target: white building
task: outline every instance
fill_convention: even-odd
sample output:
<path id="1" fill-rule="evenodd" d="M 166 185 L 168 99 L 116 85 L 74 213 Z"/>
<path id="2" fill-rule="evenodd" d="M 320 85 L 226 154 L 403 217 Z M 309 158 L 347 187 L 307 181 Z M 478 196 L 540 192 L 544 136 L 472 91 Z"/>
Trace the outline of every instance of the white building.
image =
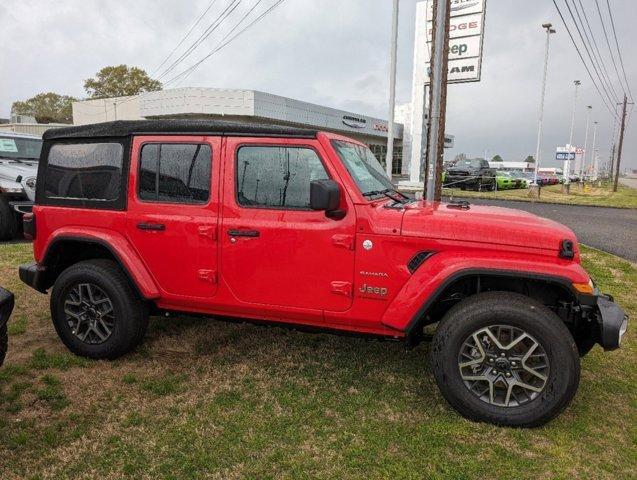
<path id="1" fill-rule="evenodd" d="M 388 121 L 357 113 L 327 107 L 253 90 L 186 87 L 146 93 L 135 96 L 80 101 L 73 103 L 73 119 L 75 125 L 89 124 L 115 120 L 156 119 L 165 118 L 220 119 L 232 121 L 316 128 L 349 136 L 368 145 L 381 162 L 385 163 Z M 406 133 L 402 123 L 394 123 L 395 147 L 393 162 L 394 175 L 406 175 L 409 171 L 409 164 L 403 164 L 403 138 Z M 400 107 L 396 110 L 404 114 L 406 107 Z M 454 140 L 450 136 L 449 146 Z"/>

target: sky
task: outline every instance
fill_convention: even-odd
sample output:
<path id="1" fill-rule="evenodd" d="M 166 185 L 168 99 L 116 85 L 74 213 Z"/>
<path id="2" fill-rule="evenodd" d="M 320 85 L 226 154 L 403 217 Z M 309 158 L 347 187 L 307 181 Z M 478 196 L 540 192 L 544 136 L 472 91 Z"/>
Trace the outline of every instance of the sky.
<path id="1" fill-rule="evenodd" d="M 609 110 L 605 108 L 575 50 L 551 0 L 488 0 L 481 82 L 449 85 L 446 132 L 455 136 L 455 147 L 445 152 L 446 159 L 463 152 L 468 156 L 499 155 L 510 161 L 522 160 L 536 149 L 545 36 L 541 23 L 552 22 L 558 32 L 551 39 L 542 149 L 542 165 L 554 166 L 555 147 L 568 142 L 574 93 L 573 80 L 582 80 L 575 127 L 575 144 L 584 144 L 587 104 L 592 106 L 591 122 L 598 121 L 597 140 L 601 162 L 609 157 L 614 132 L 618 131 Z M 168 86 L 211 87 L 253 89 L 382 118 L 387 118 L 391 0 L 287 0 L 192 72 L 186 79 Z M 104 66 L 122 64 L 139 66 L 157 77 L 157 69 L 208 5 L 211 0 L 56 0 L 0 0 L 0 117 L 9 117 L 11 103 L 47 91 L 84 97 L 83 82 Z M 411 101 L 416 0 L 400 0 L 397 90 L 397 103 Z M 629 85 L 637 96 L 637 31 L 634 27 L 635 0 L 610 0 Z M 181 64 L 162 80 L 167 80 L 213 50 L 232 27 L 258 0 L 243 0 L 226 21 Z M 594 0 L 582 1 L 615 90 L 621 91 L 604 38 Z M 637 118 L 630 120 L 626 132 L 622 165 L 637 169 Z M 223 11 L 231 0 L 218 0 L 180 48 L 189 45 L 207 25 Z M 261 12 L 275 0 L 262 0 L 254 12 Z M 557 0 L 564 14 L 568 14 L 563 0 Z M 603 13 L 607 0 L 599 0 Z M 589 146 L 593 141 L 590 127 Z"/>

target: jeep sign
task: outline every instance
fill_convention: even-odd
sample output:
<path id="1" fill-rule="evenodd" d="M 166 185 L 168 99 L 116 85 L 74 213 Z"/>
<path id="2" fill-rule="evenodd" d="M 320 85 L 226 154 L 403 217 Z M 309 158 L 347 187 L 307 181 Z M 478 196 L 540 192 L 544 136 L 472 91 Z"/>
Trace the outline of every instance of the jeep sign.
<path id="1" fill-rule="evenodd" d="M 480 80 L 486 0 L 451 0 L 449 46 L 448 83 L 459 83 L 476 81 Z M 417 30 L 422 28 L 422 24 L 426 24 L 426 51 L 430 51 L 433 32 L 433 0 L 426 0 L 426 8 L 417 10 Z M 430 77 L 429 54 L 424 64 L 425 75 L 424 80 L 425 85 L 430 84 Z"/>

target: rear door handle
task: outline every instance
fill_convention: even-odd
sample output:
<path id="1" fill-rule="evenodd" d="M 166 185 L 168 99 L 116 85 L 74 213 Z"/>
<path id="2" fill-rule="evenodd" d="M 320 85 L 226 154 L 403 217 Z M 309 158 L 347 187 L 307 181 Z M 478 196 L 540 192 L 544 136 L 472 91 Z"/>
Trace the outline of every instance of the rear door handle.
<path id="1" fill-rule="evenodd" d="M 255 238 L 260 236 L 260 232 L 256 230 L 228 230 L 228 235 L 232 237 L 248 237 Z"/>
<path id="2" fill-rule="evenodd" d="M 148 231 L 164 231 L 166 228 L 164 224 L 142 223 L 140 223 L 136 225 L 138 229 Z"/>

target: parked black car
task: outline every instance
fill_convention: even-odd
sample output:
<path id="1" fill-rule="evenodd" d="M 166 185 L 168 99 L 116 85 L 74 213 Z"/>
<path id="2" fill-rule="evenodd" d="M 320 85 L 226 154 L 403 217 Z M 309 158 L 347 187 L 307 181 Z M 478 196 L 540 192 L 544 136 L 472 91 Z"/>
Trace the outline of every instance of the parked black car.
<path id="1" fill-rule="evenodd" d="M 457 187 L 463 190 L 470 188 L 474 188 L 479 191 L 482 190 L 494 190 L 496 182 L 495 178 L 496 170 L 489 167 L 488 161 L 483 159 L 467 159 L 458 161 L 451 167 L 447 169 L 447 173 L 445 181 L 446 185 L 452 188 Z"/>
<path id="2" fill-rule="evenodd" d="M 7 323 L 14 307 L 14 295 L 10 292 L 0 287 L 0 366 L 4 361 L 8 345 Z"/>

